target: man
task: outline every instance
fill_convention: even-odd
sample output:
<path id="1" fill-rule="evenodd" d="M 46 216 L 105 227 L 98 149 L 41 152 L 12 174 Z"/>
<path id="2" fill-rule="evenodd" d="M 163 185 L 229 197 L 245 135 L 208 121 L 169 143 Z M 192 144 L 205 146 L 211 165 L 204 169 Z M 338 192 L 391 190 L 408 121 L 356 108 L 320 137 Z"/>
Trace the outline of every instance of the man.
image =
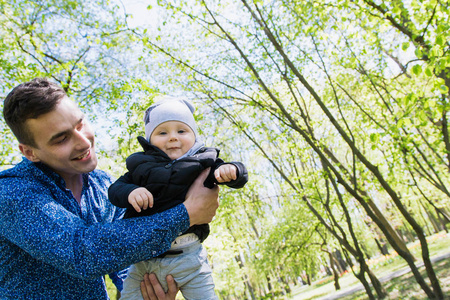
<path id="1" fill-rule="evenodd" d="M 103 275 L 108 274 L 117 287 L 121 289 L 123 273 L 119 271 L 134 263 L 162 254 L 169 249 L 172 241 L 191 226 L 210 222 L 218 206 L 218 188 L 211 190 L 203 187 L 204 176 L 200 176 L 189 192 L 184 203 L 154 217 L 149 217 L 121 220 L 123 211 L 111 205 L 107 198 L 107 189 L 112 180 L 105 172 L 96 169 L 97 163 L 93 133 L 86 119 L 75 103 L 70 100 L 61 88 L 45 79 L 34 79 L 13 89 L 5 99 L 3 113 L 5 120 L 19 142 L 19 149 L 25 157 L 23 161 L 13 168 L 0 173 L 0 299 L 107 299 Z M 146 278 L 142 285 L 143 299 L 175 299 L 177 290 L 172 278 L 168 278 L 170 290 L 166 295 L 152 276 Z"/>

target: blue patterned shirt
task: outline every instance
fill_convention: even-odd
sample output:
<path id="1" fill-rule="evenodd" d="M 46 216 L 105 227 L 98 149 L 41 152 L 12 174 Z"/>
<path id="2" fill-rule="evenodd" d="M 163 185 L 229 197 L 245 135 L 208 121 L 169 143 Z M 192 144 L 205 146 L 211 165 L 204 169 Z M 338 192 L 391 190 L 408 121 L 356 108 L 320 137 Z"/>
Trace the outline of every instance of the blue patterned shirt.
<path id="1" fill-rule="evenodd" d="M 189 227 L 189 217 L 183 203 L 158 215 L 122 220 L 123 210 L 110 204 L 107 198 L 107 190 L 113 179 L 100 169 L 83 175 L 84 183 L 80 205 L 73 196 L 70 190 L 66 189 L 64 180 L 41 163 L 33 163 L 26 159 L 13 168 L 0 173 L 0 299 L 108 299 L 103 276 L 107 273 L 120 290 L 122 286 L 123 272 L 118 272 L 137 262 L 162 254 L 169 249 L 172 241 Z"/>

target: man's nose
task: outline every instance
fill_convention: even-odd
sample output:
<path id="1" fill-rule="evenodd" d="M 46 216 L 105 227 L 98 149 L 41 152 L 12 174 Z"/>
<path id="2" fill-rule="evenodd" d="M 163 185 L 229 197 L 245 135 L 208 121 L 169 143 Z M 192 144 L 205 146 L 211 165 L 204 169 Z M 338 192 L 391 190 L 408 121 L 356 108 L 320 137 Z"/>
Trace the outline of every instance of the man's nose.
<path id="1" fill-rule="evenodd" d="M 87 148 L 89 148 L 91 145 L 91 141 L 86 133 L 82 130 L 80 131 L 76 131 L 75 135 L 76 139 L 76 147 L 80 149 Z"/>

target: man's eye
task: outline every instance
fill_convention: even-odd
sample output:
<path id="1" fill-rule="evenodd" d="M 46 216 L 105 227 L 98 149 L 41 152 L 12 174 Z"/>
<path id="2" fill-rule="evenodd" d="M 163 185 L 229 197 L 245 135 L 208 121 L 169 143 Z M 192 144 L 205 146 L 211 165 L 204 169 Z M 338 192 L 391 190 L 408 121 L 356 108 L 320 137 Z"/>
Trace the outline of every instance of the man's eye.
<path id="1" fill-rule="evenodd" d="M 67 139 L 67 137 L 65 136 L 63 137 L 62 137 L 55 141 L 56 144 L 60 144 L 64 143 Z"/>

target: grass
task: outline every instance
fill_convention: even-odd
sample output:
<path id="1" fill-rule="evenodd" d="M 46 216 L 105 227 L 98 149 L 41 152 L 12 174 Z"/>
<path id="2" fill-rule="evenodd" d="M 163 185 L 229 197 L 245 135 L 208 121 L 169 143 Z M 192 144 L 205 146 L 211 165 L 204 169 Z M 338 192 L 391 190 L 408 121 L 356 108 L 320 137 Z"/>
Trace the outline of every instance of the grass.
<path id="1" fill-rule="evenodd" d="M 411 273 L 404 275 L 382 283 L 389 295 L 387 299 L 405 299 L 418 300 L 427 299 L 425 294 L 418 285 Z M 294 287 L 291 300 L 311 300 L 331 295 L 335 293 L 334 282 L 332 277 L 326 277 L 314 282 L 312 286 Z M 379 258 L 369 261 L 370 267 L 379 279 L 391 273 L 401 269 L 407 267 L 406 262 L 395 253 L 388 256 L 383 256 Z M 441 233 L 428 237 L 428 245 L 430 250 L 431 256 L 438 256 L 450 252 L 450 234 Z M 450 260 L 446 259 L 435 264 L 435 270 L 440 281 L 444 294 L 450 294 Z M 359 285 L 360 283 L 351 272 L 342 276 L 339 280 L 341 286 L 341 290 Z M 357 300 L 368 299 L 364 290 L 362 290 L 351 295 L 338 298 L 341 300 Z M 107 275 L 106 282 L 108 290 L 108 294 L 111 300 L 116 300 L 116 290 Z M 408 245 L 408 247 L 415 257 L 419 259 L 421 255 L 420 250 L 420 245 L 417 241 Z M 426 279 L 424 267 L 419 269 Z"/>
<path id="2" fill-rule="evenodd" d="M 428 299 L 415 280 L 411 273 L 404 275 L 382 283 L 389 295 L 387 299 Z M 334 283 L 331 277 L 326 277 L 314 282 L 311 286 L 293 287 L 292 300 L 308 300 L 321 298 L 335 293 Z M 383 256 L 379 258 L 369 261 L 370 267 L 379 279 L 393 272 L 407 267 L 406 262 L 395 253 L 388 256 Z M 432 257 L 442 255 L 450 252 L 450 235 L 443 232 L 427 238 L 430 251 Z M 447 295 L 450 293 L 450 260 L 446 259 L 436 263 L 434 267 L 441 284 L 441 287 Z M 339 279 L 341 290 L 357 286 L 361 283 L 356 279 L 352 273 L 347 273 Z M 415 257 L 420 261 L 421 254 L 420 249 L 420 245 L 417 241 L 408 245 L 408 247 Z M 343 300 L 358 299 L 368 299 L 364 290 L 348 296 L 338 298 Z M 425 270 L 422 266 L 420 270 L 426 279 Z"/>
<path id="3" fill-rule="evenodd" d="M 116 300 L 118 297 L 117 292 L 118 294 L 118 292 L 115 286 L 112 282 L 108 275 L 107 276 L 106 274 L 105 279 L 107 290 L 108 295 L 110 299 L 111 300 Z"/>
<path id="4" fill-rule="evenodd" d="M 429 299 L 417 283 L 411 272 L 402 276 L 393 279 L 383 284 L 389 295 L 387 299 L 412 299 L 410 300 Z M 444 294 L 450 294 L 450 260 L 446 259 L 435 264 L 435 270 L 440 281 Z M 340 297 L 340 300 L 350 300 L 369 299 L 364 291 L 360 291 L 345 297 Z M 422 266 L 420 269 L 422 276 L 426 277 L 425 270 Z"/>

